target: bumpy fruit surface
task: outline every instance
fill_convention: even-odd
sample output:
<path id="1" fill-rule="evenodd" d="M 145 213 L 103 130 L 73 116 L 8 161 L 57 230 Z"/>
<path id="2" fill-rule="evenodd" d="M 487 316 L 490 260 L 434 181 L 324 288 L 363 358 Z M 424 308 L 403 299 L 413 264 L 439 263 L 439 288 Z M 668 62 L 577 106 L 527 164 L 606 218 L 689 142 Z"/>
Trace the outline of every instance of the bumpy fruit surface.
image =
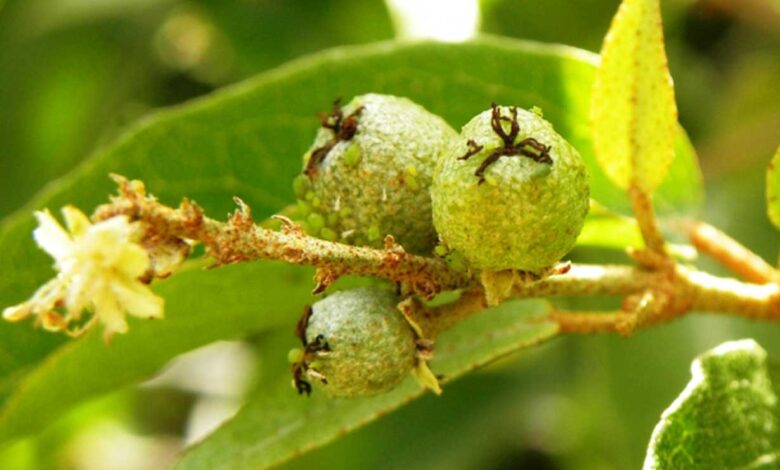
<path id="1" fill-rule="evenodd" d="M 315 372 L 306 376 L 313 382 L 321 386 L 328 396 L 347 398 L 373 395 L 389 391 L 410 373 L 416 362 L 416 340 L 412 329 L 396 306 L 399 300 L 392 292 L 378 288 L 361 288 L 352 290 L 337 292 L 313 305 L 305 333 L 308 344 L 319 342 L 327 345 L 328 353 L 318 354 L 308 367 Z"/>
<path id="2" fill-rule="evenodd" d="M 342 108 L 336 103 L 331 114 L 322 118 L 323 125 L 304 157 L 304 173 L 295 180 L 295 188 L 304 225 L 312 235 L 358 245 L 381 246 L 385 235 L 390 234 L 409 252 L 429 254 L 435 245 L 436 235 L 432 220 L 429 189 L 435 164 L 458 135 L 444 120 L 407 99 L 388 95 L 368 94 L 356 97 Z"/>
<path id="3" fill-rule="evenodd" d="M 495 106 L 480 114 L 464 126 L 459 140 L 437 166 L 432 189 L 434 224 L 444 244 L 463 255 L 472 267 L 493 271 L 513 269 L 538 273 L 555 264 L 572 248 L 582 228 L 589 205 L 589 189 L 586 168 L 578 152 L 539 115 L 521 109 Z"/>

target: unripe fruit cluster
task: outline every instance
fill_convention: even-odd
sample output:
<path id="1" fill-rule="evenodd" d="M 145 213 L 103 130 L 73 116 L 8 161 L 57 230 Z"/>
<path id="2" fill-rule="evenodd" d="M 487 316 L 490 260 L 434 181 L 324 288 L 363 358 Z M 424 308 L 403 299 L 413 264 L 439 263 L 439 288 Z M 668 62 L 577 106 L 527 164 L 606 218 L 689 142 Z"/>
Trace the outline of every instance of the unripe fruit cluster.
<path id="1" fill-rule="evenodd" d="M 539 113 L 497 105 L 473 118 L 458 135 L 441 119 L 408 100 L 392 96 L 370 94 L 357 97 L 342 109 L 337 102 L 332 113 L 322 118 L 322 128 L 304 159 L 304 171 L 295 182 L 299 213 L 311 234 L 353 244 L 380 246 L 384 235 L 390 234 L 410 253 L 432 254 L 438 236 L 437 254 L 450 261 L 454 269 L 476 269 L 486 271 L 518 270 L 540 275 L 553 266 L 573 247 L 589 208 L 588 175 L 580 155 Z M 399 300 L 394 294 L 378 289 L 358 289 L 337 293 L 315 304 L 298 329 L 305 349 L 295 355 L 293 373 L 299 393 L 310 392 L 310 381 L 321 384 L 328 395 L 336 397 L 366 396 L 390 390 L 417 366 L 427 367 L 417 356 L 418 336 L 396 306 Z"/>
<path id="2" fill-rule="evenodd" d="M 444 121 L 408 99 L 385 95 L 369 94 L 356 97 L 343 108 L 336 102 L 331 113 L 321 118 L 322 125 L 313 144 L 304 157 L 304 171 L 294 182 L 299 215 L 309 233 L 326 239 L 362 245 L 380 246 L 385 235 L 390 234 L 408 251 L 419 254 L 431 254 L 438 236 L 447 259 L 465 260 L 468 267 L 494 271 L 510 269 L 539 273 L 552 266 L 574 246 L 589 208 L 588 177 L 584 163 L 577 152 L 540 114 L 512 107 L 495 106 L 479 114 L 464 126 L 459 137 Z"/>

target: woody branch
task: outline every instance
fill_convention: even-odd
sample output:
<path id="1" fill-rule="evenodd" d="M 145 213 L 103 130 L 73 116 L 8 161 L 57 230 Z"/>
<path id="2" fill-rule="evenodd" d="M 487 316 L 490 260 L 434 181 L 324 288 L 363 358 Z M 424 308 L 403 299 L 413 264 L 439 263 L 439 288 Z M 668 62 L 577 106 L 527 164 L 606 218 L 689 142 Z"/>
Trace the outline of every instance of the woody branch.
<path id="1" fill-rule="evenodd" d="M 453 270 L 441 259 L 408 254 L 388 237 L 384 249 L 350 246 L 310 237 L 287 219 L 283 219 L 281 231 L 261 227 L 253 223 L 248 207 L 238 200 L 239 208 L 227 223 L 208 218 L 198 206 L 185 199 L 177 209 L 166 206 L 147 194 L 141 182 L 115 177 L 119 185 L 119 195 L 97 209 L 93 216 L 98 221 L 122 214 L 159 233 L 203 243 L 216 266 L 252 260 L 279 260 L 294 264 L 318 267 L 316 291 L 320 291 L 341 275 L 349 274 L 378 277 L 402 284 L 409 291 L 427 299 L 444 290 L 466 289 L 460 300 L 434 309 L 423 309 L 418 320 L 434 333 L 444 330 L 458 321 L 487 307 L 484 289 L 469 274 Z M 759 284 L 714 276 L 692 268 L 674 264 L 668 269 L 648 269 L 641 264 L 637 267 L 618 265 L 573 265 L 565 272 L 537 279 L 517 278 L 511 285 L 505 298 L 524 298 L 569 296 L 605 296 L 623 298 L 621 311 L 604 314 L 589 312 L 555 312 L 550 316 L 559 323 L 562 332 L 578 333 L 608 331 L 630 334 L 637 328 L 671 320 L 693 311 L 729 314 L 760 320 L 780 321 L 780 283 Z"/>

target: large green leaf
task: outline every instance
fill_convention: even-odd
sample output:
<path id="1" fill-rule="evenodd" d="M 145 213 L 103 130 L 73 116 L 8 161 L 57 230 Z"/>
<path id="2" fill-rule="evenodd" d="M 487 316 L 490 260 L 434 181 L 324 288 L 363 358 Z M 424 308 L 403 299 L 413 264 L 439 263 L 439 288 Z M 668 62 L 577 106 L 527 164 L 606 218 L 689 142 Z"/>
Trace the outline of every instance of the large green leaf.
<path id="1" fill-rule="evenodd" d="M 207 18 L 215 24 L 230 45 L 232 72 L 242 78 L 277 65 L 290 58 L 332 46 L 372 42 L 392 38 L 393 28 L 384 0 L 364 0 L 357 2 L 350 0 L 297 0 L 293 2 L 216 2 L 212 0 L 194 0 L 197 7 L 207 12 Z"/>
<path id="2" fill-rule="evenodd" d="M 673 158 L 675 136 L 678 132 L 676 104 L 664 46 L 659 0 L 623 0 L 604 41 L 601 60 L 594 85 L 591 114 L 595 147 L 599 161 L 612 181 L 623 188 L 636 187 L 648 193 L 653 192 L 665 179 Z"/>
<path id="3" fill-rule="evenodd" d="M 114 189 L 106 175 L 111 171 L 146 180 L 150 190 L 165 202 L 174 203 L 185 195 L 199 202 L 210 215 L 219 216 L 231 209 L 234 194 L 249 202 L 259 220 L 293 200 L 290 181 L 300 169 L 300 156 L 310 144 L 318 124 L 314 116 L 334 99 L 371 91 L 410 96 L 458 127 L 493 101 L 543 107 L 546 116 L 581 152 L 591 173 L 592 195 L 613 210 L 630 207 L 622 191 L 611 185 L 599 168 L 592 153 L 587 118 L 596 60 L 592 54 L 565 47 L 489 38 L 463 44 L 414 43 L 389 43 L 327 51 L 295 62 L 199 100 L 152 115 L 127 132 L 120 140 L 103 149 L 70 175 L 52 184 L 26 207 L 0 225 L 0 308 L 23 300 L 52 275 L 51 262 L 31 241 L 32 209 L 73 204 L 87 210 L 104 201 Z M 177 275 L 159 285 L 166 294 L 169 318 L 175 318 L 180 305 L 189 305 L 188 296 L 204 296 L 193 335 L 201 340 L 177 346 L 162 345 L 160 341 L 173 341 L 169 335 L 156 340 L 161 345 L 144 352 L 149 358 L 134 364 L 134 353 L 122 356 L 122 365 L 136 372 L 128 374 L 108 361 L 95 362 L 67 379 L 72 388 L 68 394 L 31 395 L 30 383 L 48 384 L 47 374 L 58 372 L 50 365 L 63 356 L 105 353 L 109 358 L 126 340 L 140 349 L 147 347 L 131 338 L 148 328 L 148 339 L 160 328 L 169 328 L 172 320 L 131 328 L 130 334 L 107 349 L 90 338 L 66 344 L 26 379 L 22 376 L 65 341 L 61 337 L 32 330 L 28 325 L 0 323 L 0 393 L 24 380 L 7 406 L 12 407 L 45 399 L 47 409 L 60 410 L 82 398 L 136 381 L 174 355 L 190 347 L 239 333 L 220 329 L 222 307 L 217 298 L 206 300 L 206 293 L 186 286 L 188 282 L 211 282 L 223 298 L 241 298 L 253 285 L 246 276 L 209 272 Z M 700 180 L 693 178 L 696 161 L 689 147 L 681 146 L 679 179 L 657 193 L 676 208 L 689 208 L 700 192 Z M 289 298 L 292 307 L 305 300 L 305 286 L 291 285 L 273 294 Z M 258 275 L 257 286 L 267 282 L 266 277 Z M 0 416 L 14 416 L 8 407 Z M 92 385 L 99 377 L 100 387 Z M 6 429 L 0 435 L 14 434 Z"/>
<path id="4" fill-rule="evenodd" d="M 777 468 L 780 461 L 780 369 L 777 361 L 768 358 L 765 350 L 752 340 L 743 340 L 723 344 L 697 358 L 692 365 L 692 379 L 682 393 L 664 413 L 652 436 L 644 466 L 645 470 L 660 469 L 737 469 Z"/>
<path id="5" fill-rule="evenodd" d="M 286 375 L 264 384 L 236 416 L 201 443 L 189 450 L 175 468 L 182 470 L 207 469 L 258 469 L 276 465 L 312 448 L 320 446 L 353 429 L 365 424 L 423 394 L 424 390 L 411 376 L 392 392 L 367 399 L 339 400 L 327 399 L 315 389 L 310 399 L 301 398 L 290 388 L 290 376 Z M 473 369 L 512 352 L 536 345 L 555 336 L 558 330 L 556 323 L 544 320 L 549 307 L 544 301 L 514 301 L 486 311 L 468 319 L 440 337 L 436 345 L 436 356 L 430 365 L 436 374 L 443 374 L 445 382 L 451 381 Z"/>
<path id="6" fill-rule="evenodd" d="M 776 228 L 780 229 L 780 148 L 779 146 L 767 170 L 766 185 L 767 209 L 770 220 Z"/>
<path id="7" fill-rule="evenodd" d="M 328 51 L 290 64 L 198 101 L 153 114 L 68 176 L 52 184 L 16 215 L 5 220 L 0 229 L 0 307 L 21 301 L 51 275 L 50 260 L 31 243 L 32 210 L 45 206 L 53 208 L 72 202 L 86 210 L 104 201 L 113 188 L 106 175 L 115 172 L 145 179 L 150 189 L 164 201 L 175 202 L 184 195 L 197 200 L 211 214 L 221 215 L 231 208 L 231 196 L 238 195 L 250 204 L 258 216 L 266 216 L 292 200 L 290 180 L 300 170 L 300 156 L 312 140 L 317 125 L 314 114 L 328 107 L 333 98 L 372 91 L 410 96 L 458 127 L 493 101 L 542 106 L 548 120 L 581 151 L 590 172 L 593 197 L 613 209 L 625 210 L 631 207 L 623 193 L 606 179 L 592 153 L 587 118 L 596 60 L 593 54 L 571 48 L 491 38 L 459 45 L 430 43 L 397 44 L 387 43 Z M 59 343 L 61 339 L 1 323 L 0 328 L 0 376 L 37 361 Z M 656 195 L 678 209 L 689 209 L 698 202 L 701 189 L 696 160 L 690 146 L 680 145 L 672 174 L 678 176 Z"/>

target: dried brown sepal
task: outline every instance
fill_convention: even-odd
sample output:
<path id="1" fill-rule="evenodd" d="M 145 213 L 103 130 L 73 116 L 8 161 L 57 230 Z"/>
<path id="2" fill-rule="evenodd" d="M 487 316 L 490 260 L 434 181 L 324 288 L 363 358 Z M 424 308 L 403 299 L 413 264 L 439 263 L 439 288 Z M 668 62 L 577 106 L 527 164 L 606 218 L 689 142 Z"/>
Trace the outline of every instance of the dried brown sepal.
<path id="1" fill-rule="evenodd" d="M 312 306 L 308 305 L 304 308 L 304 312 L 301 317 L 296 324 L 295 333 L 296 337 L 298 337 L 304 347 L 307 345 L 307 341 L 305 332 L 308 326 L 309 320 L 313 312 Z"/>
<path id="2" fill-rule="evenodd" d="M 305 328 L 302 334 L 304 348 L 300 360 L 295 362 L 291 367 L 291 372 L 293 376 L 293 385 L 301 396 L 304 392 L 309 397 L 312 390 L 311 384 L 303 378 L 306 375 L 319 379 L 322 383 L 327 384 L 327 378 L 311 367 L 311 363 L 319 356 L 326 355 L 331 352 L 331 348 L 323 335 L 317 335 L 315 339 L 311 342 L 307 342 L 305 338 Z M 304 315 L 308 324 L 308 317 L 312 314 L 307 310 Z"/>
<path id="3" fill-rule="evenodd" d="M 549 154 L 551 147 L 543 144 L 534 138 L 530 137 L 514 143 L 520 131 L 517 115 L 517 107 L 510 107 L 511 117 L 502 116 L 500 109 L 494 101 L 492 106 L 491 126 L 495 134 L 501 138 L 503 146 L 490 153 L 473 174 L 479 178 L 479 184 L 485 183 L 484 172 L 494 163 L 502 157 L 517 156 L 524 156 L 532 159 L 537 162 L 551 165 L 553 161 Z M 483 147 L 472 140 L 468 140 L 469 151 L 458 159 L 467 160 L 481 151 Z M 510 123 L 510 131 L 507 133 L 502 125 L 502 121 Z"/>
<path id="4" fill-rule="evenodd" d="M 365 107 L 361 106 L 345 117 L 340 103 L 341 99 L 334 100 L 332 111 L 328 114 L 318 116 L 321 122 L 323 128 L 331 130 L 333 134 L 330 140 L 320 147 L 312 151 L 305 168 L 304 172 L 310 179 L 314 177 L 322 163 L 330 152 L 339 142 L 351 140 L 357 132 L 358 118 Z"/>
<path id="5" fill-rule="evenodd" d="M 278 214 L 271 216 L 272 219 L 277 220 L 281 223 L 281 229 L 282 233 L 290 235 L 305 235 L 305 232 L 301 226 L 293 221 L 289 218 L 283 215 Z"/>
<path id="6" fill-rule="evenodd" d="M 327 268 L 318 268 L 315 273 L 314 277 L 315 287 L 312 292 L 312 295 L 318 295 L 324 292 L 329 287 L 338 280 L 340 276 L 339 274 Z"/>

